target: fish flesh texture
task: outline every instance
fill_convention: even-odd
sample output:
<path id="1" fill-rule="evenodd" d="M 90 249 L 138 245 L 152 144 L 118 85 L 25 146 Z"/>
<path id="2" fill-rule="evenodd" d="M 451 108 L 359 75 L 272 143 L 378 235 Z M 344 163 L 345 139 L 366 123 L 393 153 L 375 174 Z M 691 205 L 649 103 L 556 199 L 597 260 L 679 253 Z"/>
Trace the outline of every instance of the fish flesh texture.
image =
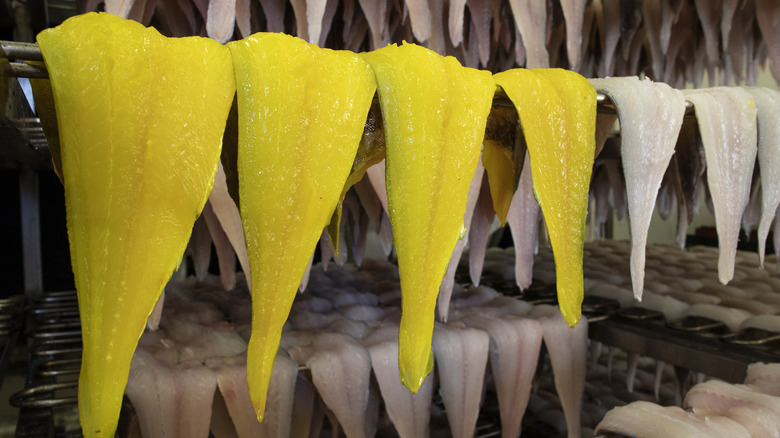
<path id="1" fill-rule="evenodd" d="M 758 392 L 745 385 L 734 385 L 716 380 L 711 380 L 695 386 L 688 391 L 684 401 L 684 406 L 692 409 L 696 415 L 729 417 L 743 426 L 750 432 L 750 436 L 759 437 L 780 437 L 780 398 Z"/>
<path id="2" fill-rule="evenodd" d="M 777 90 L 761 87 L 747 87 L 746 89 L 753 97 L 757 112 L 758 148 L 758 164 L 760 169 L 762 193 L 761 198 L 761 213 L 758 230 L 759 262 L 763 268 L 767 237 L 780 201 L 780 94 Z"/>
<path id="3" fill-rule="evenodd" d="M 660 185 L 673 154 L 685 111 L 685 100 L 682 92 L 674 89 L 663 83 L 655 83 L 649 80 L 640 80 L 636 77 L 623 77 L 621 78 L 591 79 L 590 83 L 598 90 L 608 95 L 617 106 L 621 130 L 621 150 L 623 169 L 625 178 L 632 246 L 631 259 L 631 274 L 635 299 L 641 301 L 644 282 L 645 250 L 653 208 Z"/>
<path id="4" fill-rule="evenodd" d="M 368 351 L 351 337 L 335 333 L 322 333 L 313 339 L 314 354 L 305 362 L 311 370 L 313 383 L 325 404 L 334 413 L 347 438 L 371 436 L 370 428 L 376 426 L 366 423 L 366 414 L 368 407 L 371 370 L 371 361 Z"/>
<path id="5" fill-rule="evenodd" d="M 502 437 L 508 438 L 520 435 L 522 419 L 526 409 L 536 371 L 542 339 L 542 328 L 538 321 L 527 318 L 520 318 L 512 316 L 494 317 L 476 314 L 462 319 L 466 325 L 485 330 L 490 337 L 489 359 L 498 399 L 501 423 Z"/>
<path id="6" fill-rule="evenodd" d="M 540 207 L 534 195 L 531 166 L 528 156 L 526 155 L 518 186 L 512 199 L 507 216 L 507 222 L 511 231 L 515 250 L 515 277 L 516 283 L 521 290 L 525 290 L 531 285 L 533 274 L 534 256 L 537 251 L 538 244 Z"/>
<path id="7" fill-rule="evenodd" d="M 707 169 L 707 181 L 714 206 L 719 244 L 718 277 L 721 283 L 725 284 L 732 280 L 734 273 L 734 262 L 742 214 L 747 204 L 757 151 L 756 109 L 751 95 L 742 88 L 715 88 L 684 91 L 686 99 L 694 104 L 705 153 Z"/>
<path id="8" fill-rule="evenodd" d="M 479 286 L 485 259 L 488 241 L 495 214 L 491 196 L 490 188 L 487 174 L 484 174 L 477 201 L 472 218 L 471 228 L 469 230 L 468 240 L 469 244 L 469 267 L 470 279 L 475 286 Z"/>
<path id="9" fill-rule="evenodd" d="M 747 437 L 751 436 L 745 428 L 737 422 L 721 416 L 707 416 L 690 413 L 676 406 L 663 407 L 649 402 L 638 401 L 610 410 L 596 428 L 594 433 L 613 433 L 622 435 L 626 434 L 637 438 L 666 437 L 678 436 L 707 438 L 714 437 Z"/>
<path id="10" fill-rule="evenodd" d="M 433 335 L 433 350 L 438 372 L 441 393 L 452 435 L 456 438 L 473 437 L 479 411 L 490 340 L 489 336 L 482 330 L 460 327 L 455 323 L 450 324 L 436 323 Z"/>
<path id="11" fill-rule="evenodd" d="M 522 38 L 522 42 L 525 49 L 525 67 L 529 69 L 534 68 L 547 68 L 550 66 L 549 61 L 549 55 L 546 46 L 547 5 L 545 0 L 510 0 L 510 5 L 515 22 L 516 29 L 518 30 Z"/>
<path id="12" fill-rule="evenodd" d="M 586 368 L 588 327 L 587 318 L 583 317 L 579 324 L 571 329 L 554 306 L 540 305 L 531 310 L 529 317 L 536 318 L 542 327 L 544 343 L 547 349 L 552 365 L 556 390 L 559 396 L 565 417 L 569 438 L 580 437 L 580 420 Z"/>

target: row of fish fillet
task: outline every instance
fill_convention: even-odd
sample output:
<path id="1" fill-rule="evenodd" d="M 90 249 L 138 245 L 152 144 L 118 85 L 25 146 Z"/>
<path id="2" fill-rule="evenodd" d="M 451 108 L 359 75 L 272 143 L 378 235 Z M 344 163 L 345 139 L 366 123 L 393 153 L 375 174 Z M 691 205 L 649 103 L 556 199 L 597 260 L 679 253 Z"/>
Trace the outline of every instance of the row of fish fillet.
<path id="1" fill-rule="evenodd" d="M 769 57 L 774 78 L 780 81 L 780 8 L 771 0 L 564 0 L 560 1 L 542 0 L 290 0 L 261 0 L 258 5 L 247 0 L 105 0 L 105 11 L 149 25 L 154 18 L 163 33 L 174 36 L 203 35 L 223 42 L 248 36 L 259 31 L 286 32 L 323 47 L 356 51 L 374 50 L 393 42 L 417 42 L 441 54 L 456 56 L 464 65 L 502 71 L 517 66 L 571 68 L 587 77 L 626 76 L 642 74 L 681 87 L 687 82 L 699 88 L 707 72 L 710 85 L 737 82 L 755 86 L 759 69 Z M 82 13 L 97 10 L 100 0 L 84 2 Z"/>
<path id="2" fill-rule="evenodd" d="M 452 437 L 473 437 L 487 373 L 493 377 L 501 414 L 502 437 L 518 436 L 544 341 L 554 370 L 556 387 L 571 436 L 579 436 L 582 395 L 586 368 L 587 321 L 570 330 L 555 307 L 532 304 L 502 295 L 487 287 L 458 288 L 453 298 L 453 314 L 449 322 L 435 324 L 433 343 L 436 372 L 429 375 L 417 393 L 412 394 L 400 383 L 397 362 L 400 291 L 397 267 L 387 262 L 367 260 L 360 269 L 353 264 L 330 266 L 326 272 L 320 263 L 313 268 L 307 292 L 297 297 L 282 336 L 281 346 L 275 362 L 264 421 L 257 423 L 246 386 L 246 350 L 251 320 L 248 292 L 244 285 L 229 292 L 214 284 L 217 280 L 173 282 L 166 288 L 166 304 L 158 330 L 144 333 L 132 362 L 126 393 L 135 408 L 141 437 L 201 437 L 251 437 L 319 436 L 324 414 L 328 417 L 334 431 L 342 430 L 347 437 L 373 437 L 382 418 L 388 418 L 400 437 L 423 437 L 431 433 L 431 408 L 434 392 L 441 394 Z"/>

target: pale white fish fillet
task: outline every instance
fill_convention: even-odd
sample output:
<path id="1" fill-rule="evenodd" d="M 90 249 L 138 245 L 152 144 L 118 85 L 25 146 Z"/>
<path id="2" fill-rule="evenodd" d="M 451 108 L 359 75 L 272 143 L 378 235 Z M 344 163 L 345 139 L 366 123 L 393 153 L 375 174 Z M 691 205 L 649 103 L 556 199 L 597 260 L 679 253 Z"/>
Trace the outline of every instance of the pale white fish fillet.
<path id="1" fill-rule="evenodd" d="M 290 0 L 290 4 L 292 5 L 296 23 L 296 36 L 301 39 L 308 41 L 309 39 L 308 33 L 307 8 L 307 0 Z"/>
<path id="2" fill-rule="evenodd" d="M 744 427 L 730 419 L 718 416 L 706 416 L 692 414 L 676 406 L 663 407 L 649 402 L 637 401 L 624 406 L 614 408 L 606 414 L 595 430 L 596 435 L 606 432 L 625 434 L 638 438 L 667 437 L 709 438 L 720 437 L 726 438 L 751 437 Z"/>
<path id="3" fill-rule="evenodd" d="M 556 390 L 559 396 L 566 419 L 569 438 L 580 437 L 580 418 L 585 379 L 587 351 L 588 321 L 584 315 L 581 320 L 574 328 L 570 328 L 563 319 L 557 306 L 538 305 L 529 313 L 529 317 L 537 319 L 542 326 L 544 342 L 551 360 Z"/>
<path id="4" fill-rule="evenodd" d="M 581 33 L 582 37 L 579 51 L 581 58 L 579 65 L 578 72 L 586 77 L 594 76 L 595 72 L 593 69 L 594 57 L 590 48 L 592 43 L 591 40 L 594 36 L 598 27 L 596 23 L 598 16 L 601 16 L 603 7 L 601 0 L 595 0 L 587 2 L 583 15 L 583 20 Z"/>
<path id="5" fill-rule="evenodd" d="M 643 0 L 642 5 L 644 28 L 646 32 L 646 40 L 650 49 L 650 53 L 652 69 L 652 74 L 654 79 L 659 80 L 663 77 L 665 62 L 665 58 L 661 49 L 660 35 L 661 19 L 661 0 Z"/>
<path id="6" fill-rule="evenodd" d="M 685 312 L 685 316 L 699 316 L 722 322 L 732 331 L 735 332 L 739 330 L 740 324 L 752 315 L 747 311 L 740 309 L 723 307 L 715 304 L 693 304 Z"/>
<path id="7" fill-rule="evenodd" d="M 719 48 L 718 44 L 720 39 L 719 35 L 723 4 L 721 1 L 699 0 L 695 0 L 696 9 L 704 34 L 705 46 L 709 65 L 713 65 L 717 64 L 719 57 Z M 712 75 L 710 80 L 713 80 Z"/>
<path id="8" fill-rule="evenodd" d="M 561 5 L 566 26 L 566 48 L 569 64 L 569 68 L 576 71 L 579 69 L 581 58 L 582 34 L 584 17 L 587 0 L 562 0 Z"/>
<path id="9" fill-rule="evenodd" d="M 389 417 L 400 437 L 405 438 L 427 437 L 429 433 L 430 408 L 433 391 L 433 373 L 427 376 L 417 393 L 413 394 L 401 384 L 398 368 L 398 333 L 397 326 L 387 326 L 377 330 L 363 341 L 369 352 L 374 373 Z"/>
<path id="10" fill-rule="evenodd" d="M 236 0 L 209 0 L 206 19 L 206 32 L 209 37 L 218 41 L 223 44 L 230 40 L 233 36 L 235 23 Z"/>
<path id="11" fill-rule="evenodd" d="M 308 437 L 310 434 L 314 410 L 316 395 L 316 391 L 311 382 L 300 373 L 296 378 L 292 416 L 290 432 L 290 437 Z"/>
<path id="12" fill-rule="evenodd" d="M 305 0 L 305 5 L 307 29 L 307 41 L 312 44 L 318 44 L 320 40 L 320 36 L 322 29 L 322 24 L 325 11 L 328 0 Z"/>
<path id="13" fill-rule="evenodd" d="M 760 201 L 762 189 L 760 176 L 757 167 L 754 169 L 753 180 L 751 187 L 750 195 L 742 217 L 742 228 L 749 242 L 752 231 L 759 223 L 761 211 L 761 205 Z"/>
<path id="14" fill-rule="evenodd" d="M 321 236 L 320 241 L 321 264 L 323 271 L 327 271 L 330 261 L 334 257 L 335 253 L 327 228 L 325 228 Z"/>
<path id="15" fill-rule="evenodd" d="M 722 10 L 720 26 L 722 47 L 725 53 L 729 48 L 729 44 L 731 29 L 740 0 L 722 0 Z"/>
<path id="16" fill-rule="evenodd" d="M 209 203 L 221 226 L 228 238 L 235 252 L 244 273 L 248 288 L 251 290 L 251 276 L 244 235 L 240 215 L 237 206 L 229 194 L 227 187 L 224 169 L 220 160 L 214 182 L 214 186 L 209 196 Z"/>
<path id="17" fill-rule="evenodd" d="M 639 359 L 639 354 L 632 352 L 628 352 L 627 368 L 626 377 L 626 388 L 629 393 L 633 393 L 637 370 Z"/>
<path id="18" fill-rule="evenodd" d="M 371 361 L 367 350 L 353 339 L 345 335 L 333 333 L 323 333 L 316 337 L 313 343 L 315 350 L 313 355 L 308 359 L 307 364 L 311 370 L 313 382 L 320 396 L 328 408 L 332 410 L 347 437 L 366 437 L 371 426 L 365 423 L 368 405 L 369 387 L 371 371 Z"/>
<path id="19" fill-rule="evenodd" d="M 462 65 L 468 67 L 476 69 L 480 68 L 480 59 L 476 26 L 474 21 L 470 19 L 469 30 L 469 40 L 460 46 L 461 56 L 461 61 Z"/>
<path id="20" fill-rule="evenodd" d="M 364 177 L 357 183 L 353 187 L 362 207 L 363 211 L 368 215 L 370 221 L 374 223 L 375 231 L 378 231 L 380 225 L 383 212 L 383 208 L 367 177 Z"/>
<path id="21" fill-rule="evenodd" d="M 366 175 L 373 188 L 376 195 L 380 202 L 385 213 L 388 213 L 387 194 L 385 176 L 385 160 L 384 160 L 370 167 L 366 171 Z"/>
<path id="22" fill-rule="evenodd" d="M 105 3 L 105 12 L 127 19 L 129 17 L 130 11 L 134 4 L 134 0 L 106 0 Z"/>
<path id="23" fill-rule="evenodd" d="M 469 326 L 478 328 L 487 332 L 490 338 L 489 358 L 499 404 L 502 434 L 504 438 L 513 438 L 520 435 L 522 419 L 527 406 L 538 361 L 542 338 L 542 328 L 537 320 L 512 317 L 498 318 L 473 314 L 462 321 Z"/>
<path id="24" fill-rule="evenodd" d="M 312 256 L 311 256 L 306 268 L 300 284 L 299 287 L 299 292 L 303 293 L 306 290 L 310 277 L 314 255 L 312 252 Z"/>
<path id="25" fill-rule="evenodd" d="M 197 363 L 191 363 L 172 366 L 157 359 L 144 349 L 137 349 L 132 360 L 126 391 L 128 397 L 133 405 L 139 420 L 142 435 L 146 437 L 155 437 L 208 438 L 212 404 L 217 384 L 217 377 L 213 371 Z"/>
<path id="26" fill-rule="evenodd" d="M 202 212 L 202 216 L 205 221 L 210 235 L 215 248 L 218 261 L 222 286 L 226 290 L 231 290 L 235 288 L 236 284 L 236 255 L 230 242 L 225 232 L 221 227 L 219 221 L 214 212 L 209 202 L 207 202 Z"/>
<path id="27" fill-rule="evenodd" d="M 739 330 L 743 330 L 747 328 L 756 328 L 772 332 L 780 333 L 780 315 L 757 315 L 746 318 L 739 326 Z"/>
<path id="28" fill-rule="evenodd" d="M 660 401 L 660 391 L 663 374 L 663 371 L 665 367 L 665 362 L 658 360 L 656 363 L 656 367 L 654 379 L 654 396 L 656 401 Z"/>
<path id="29" fill-rule="evenodd" d="M 549 68 L 549 55 L 547 51 L 546 43 L 547 8 L 545 0 L 510 0 L 510 5 L 515 22 L 516 27 L 522 37 L 523 44 L 525 48 L 526 61 L 525 68 Z"/>
<path id="30" fill-rule="evenodd" d="M 490 340 L 489 336 L 481 330 L 460 327 L 454 324 L 437 323 L 434 327 L 432 346 L 439 377 L 441 393 L 452 435 L 456 438 L 473 437 L 479 411 Z"/>
<path id="31" fill-rule="evenodd" d="M 338 254 L 334 254 L 334 261 L 339 267 L 343 267 L 346 263 L 348 259 L 348 246 L 346 240 L 346 235 L 347 231 L 346 226 L 347 218 L 342 215 L 339 234 L 339 240 L 338 245 L 339 249 Z"/>
<path id="32" fill-rule="evenodd" d="M 327 0 L 327 2 L 324 14 L 322 23 L 320 36 L 319 40 L 317 44 L 321 47 L 325 47 L 327 38 L 333 23 L 333 21 L 339 5 L 339 0 Z"/>
<path id="33" fill-rule="evenodd" d="M 457 48 L 463 41 L 463 29 L 465 18 L 465 10 L 466 0 L 449 0 L 448 25 L 449 35 L 452 45 Z"/>
<path id="34" fill-rule="evenodd" d="M 431 23 L 430 38 L 426 41 L 425 46 L 443 56 L 448 54 L 447 47 L 447 38 L 445 28 L 445 0 L 427 0 L 431 19 Z"/>
<path id="35" fill-rule="evenodd" d="M 538 245 L 540 207 L 533 194 L 533 184 L 530 165 L 530 160 L 526 152 L 524 163 L 517 189 L 511 202 L 506 221 L 511 231 L 515 249 L 515 269 L 516 283 L 521 290 L 525 290 L 532 284 L 534 256 Z"/>
<path id="36" fill-rule="evenodd" d="M 449 263 L 440 287 L 437 299 L 437 307 L 440 320 L 447 323 L 450 301 L 454 284 L 456 271 L 466 244 L 466 237 L 464 234 L 456 243 Z M 463 223 L 464 230 L 470 229 L 475 208 L 477 203 L 477 199 L 480 192 L 485 171 L 480 155 L 469 189 Z"/>
<path id="37" fill-rule="evenodd" d="M 147 324 L 146 325 L 149 330 L 156 331 L 159 327 L 160 320 L 162 316 L 165 298 L 165 290 L 163 290 L 147 320 Z"/>
<path id="38" fill-rule="evenodd" d="M 672 15 L 669 19 L 674 21 L 669 31 L 670 39 L 666 49 L 666 68 L 664 74 L 664 81 L 676 88 L 685 88 L 685 79 L 684 70 L 679 67 L 680 63 L 691 63 L 688 61 L 692 56 L 685 57 L 685 53 L 679 53 L 684 49 L 691 47 L 692 35 L 694 28 L 692 24 L 696 19 L 695 11 L 692 5 L 684 2 L 678 2 L 676 11 L 670 7 L 664 10 L 669 10 Z M 664 34 L 664 29 L 662 26 L 662 38 Z M 668 17 L 664 14 L 664 21 Z"/>
<path id="39" fill-rule="evenodd" d="M 293 408 L 293 398 L 298 369 L 298 365 L 285 354 L 280 353 L 276 357 L 268 391 L 265 414 L 263 423 L 258 422 L 249 395 L 246 379 L 246 355 L 244 354 L 230 358 L 215 358 L 206 360 L 206 366 L 214 370 L 217 376 L 217 384 L 239 438 L 249 438 L 259 436 L 281 438 L 290 436 L 291 419 Z"/>
<path id="40" fill-rule="evenodd" d="M 747 369 L 747 374 L 744 383 L 749 386 L 760 392 L 778 397 L 780 397 L 780 363 L 759 363 L 750 364 Z"/>
<path id="41" fill-rule="evenodd" d="M 469 266 L 470 278 L 473 284 L 479 286 L 485 259 L 485 255 L 491 227 L 494 220 L 495 216 L 487 175 L 485 174 L 482 182 L 472 218 L 471 226 L 468 237 L 469 245 Z"/>
<path id="42" fill-rule="evenodd" d="M 514 32 L 515 36 L 513 45 L 514 50 L 513 54 L 515 59 L 513 61 L 510 53 L 506 60 L 502 70 L 507 70 L 516 66 L 525 66 L 527 62 L 527 53 L 522 36 L 516 26 Z M 502 32 L 502 37 L 505 35 L 511 35 L 510 26 L 505 25 L 501 27 L 507 31 Z M 511 37 L 506 37 L 507 39 L 511 39 Z"/>
<path id="43" fill-rule="evenodd" d="M 711 380 L 695 386 L 688 391 L 684 401 L 684 406 L 693 408 L 694 412 L 698 415 L 717 416 L 726 416 L 741 424 L 750 432 L 750 436 L 759 437 L 780 437 L 780 397 L 775 397 L 755 391 L 744 385 L 734 385 L 716 380 Z"/>
<path id="44" fill-rule="evenodd" d="M 718 276 L 720 281 L 725 284 L 733 278 L 735 256 L 740 226 L 740 220 L 748 200 L 753 169 L 757 153 L 756 109 L 751 94 L 741 88 L 720 88 L 684 91 L 685 97 L 694 104 L 707 164 L 707 181 L 715 213 L 719 244 Z"/>
<path id="45" fill-rule="evenodd" d="M 241 37 L 245 38 L 251 35 L 251 0 L 235 0 L 235 17 L 236 22 L 235 24 Z"/>
<path id="46" fill-rule="evenodd" d="M 408 9 L 411 25 L 415 39 L 420 43 L 425 43 L 431 36 L 432 20 L 428 0 L 405 0 L 405 5 Z"/>
<path id="47" fill-rule="evenodd" d="M 387 33 L 387 23 L 388 13 L 387 9 L 388 3 L 386 0 L 359 0 L 359 3 L 364 13 L 368 23 L 371 34 L 371 48 L 375 50 L 383 47 L 387 45 L 389 41 Z"/>
<path id="48" fill-rule="evenodd" d="M 476 38 L 478 42 L 478 48 L 480 63 L 483 68 L 487 66 L 490 58 L 491 32 L 491 23 L 493 23 L 497 32 L 500 21 L 494 21 L 494 9 L 493 5 L 497 2 L 488 0 L 467 0 L 468 7 L 471 15 L 471 21 L 476 33 L 476 37 L 472 34 L 470 38 Z"/>
<path id="49" fill-rule="evenodd" d="M 193 263 L 196 277 L 201 281 L 205 280 L 208 274 L 208 269 L 210 261 L 211 249 L 212 243 L 205 220 L 206 219 L 201 217 L 196 220 L 193 228 L 191 237 L 187 247 L 187 251 L 193 259 Z"/>
<path id="50" fill-rule="evenodd" d="M 379 231 L 377 234 L 379 242 L 385 256 L 389 256 L 393 251 L 393 241 L 392 228 L 390 222 L 389 215 L 385 212 L 382 217 Z"/>
<path id="51" fill-rule="evenodd" d="M 597 21 L 601 38 L 601 42 L 602 56 L 598 71 L 598 77 L 608 77 L 614 75 L 616 48 L 621 36 L 620 19 L 620 8 L 621 0 L 602 0 L 603 5 L 601 17 L 597 17 Z"/>
<path id="52" fill-rule="evenodd" d="M 650 292 L 648 291 L 644 293 L 642 302 L 636 305 L 639 307 L 662 312 L 667 320 L 675 320 L 683 317 L 690 304 L 681 301 L 671 296 Z"/>
<path id="53" fill-rule="evenodd" d="M 641 300 L 644 282 L 645 254 L 647 235 L 658 190 L 673 153 L 685 111 L 685 101 L 683 93 L 662 83 L 654 83 L 648 80 L 642 81 L 635 77 L 595 79 L 589 81 L 599 91 L 609 95 L 617 107 L 621 126 L 621 150 L 623 169 L 625 177 L 632 245 L 631 260 L 631 274 L 635 299 Z"/>
<path id="54" fill-rule="evenodd" d="M 776 211 L 780 202 L 780 94 L 777 90 L 761 87 L 747 87 L 746 89 L 753 97 L 757 112 L 758 146 L 757 154 L 761 177 L 762 192 L 761 199 L 761 214 L 758 230 L 759 260 L 760 266 L 763 267 L 767 237 Z"/>
<path id="55" fill-rule="evenodd" d="M 266 19 L 267 32 L 284 32 L 284 26 L 287 0 L 260 0 L 260 4 Z"/>

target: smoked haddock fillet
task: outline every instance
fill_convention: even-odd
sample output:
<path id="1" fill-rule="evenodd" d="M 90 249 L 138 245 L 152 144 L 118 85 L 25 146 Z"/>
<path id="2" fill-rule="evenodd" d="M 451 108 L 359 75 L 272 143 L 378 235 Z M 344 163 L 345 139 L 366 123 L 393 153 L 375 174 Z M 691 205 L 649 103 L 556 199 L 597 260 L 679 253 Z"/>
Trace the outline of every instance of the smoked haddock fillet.
<path id="1" fill-rule="evenodd" d="M 399 370 L 402 383 L 414 393 L 433 368 L 431 345 L 437 295 L 455 244 L 465 233 L 463 223 L 469 187 L 475 171 L 495 88 L 489 72 L 462 67 L 455 58 L 442 56 L 414 44 L 389 46 L 363 55 L 375 70 L 386 139 L 386 178 L 389 212 L 397 255 L 402 295 L 402 315 L 399 333 Z"/>
<path id="2" fill-rule="evenodd" d="M 585 78 L 574 72 L 558 69 L 514 69 L 494 75 L 495 83 L 502 87 L 516 107 L 527 144 L 535 193 L 546 222 L 555 259 L 558 297 L 561 313 L 568 324 L 573 327 L 580 319 L 584 289 L 582 263 L 585 226 L 588 203 L 588 192 L 595 151 L 596 91 Z"/>
<path id="3" fill-rule="evenodd" d="M 247 380 L 250 394 L 258 419 L 262 421 L 269 381 L 280 340 L 282 328 L 313 252 L 338 203 L 355 158 L 376 86 L 373 71 L 359 56 L 351 52 L 321 49 L 298 38 L 276 33 L 259 33 L 228 45 L 233 56 L 236 81 L 242 85 L 238 90 L 239 143 L 238 160 L 240 207 L 252 278 L 252 332 L 248 350 Z"/>
<path id="4" fill-rule="evenodd" d="M 211 189 L 220 154 L 222 135 L 235 88 L 229 51 L 215 41 L 197 37 L 176 39 L 166 38 L 152 28 L 108 14 L 91 13 L 66 20 L 62 25 L 42 32 L 37 36 L 51 79 L 59 125 L 68 232 L 82 325 L 83 353 L 79 387 L 79 412 L 85 437 L 113 437 L 128 376 L 131 358 L 147 319 L 164 286 L 182 258 L 194 222 L 202 210 Z"/>

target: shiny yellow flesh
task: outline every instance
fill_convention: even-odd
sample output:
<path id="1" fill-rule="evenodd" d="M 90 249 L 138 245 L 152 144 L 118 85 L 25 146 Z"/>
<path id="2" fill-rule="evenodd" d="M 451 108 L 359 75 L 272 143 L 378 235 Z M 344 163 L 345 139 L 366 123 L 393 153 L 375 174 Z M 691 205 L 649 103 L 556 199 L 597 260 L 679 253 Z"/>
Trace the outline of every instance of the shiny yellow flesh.
<path id="1" fill-rule="evenodd" d="M 595 147 L 596 91 L 583 77 L 573 72 L 559 69 L 538 69 L 532 70 L 516 69 L 496 74 L 494 78 L 497 84 L 502 87 L 516 107 L 528 147 L 535 194 L 543 213 L 548 230 L 556 264 L 557 288 L 561 313 L 570 326 L 576 325 L 580 318 L 583 295 L 582 257 L 589 184 L 593 165 Z"/>
<path id="2" fill-rule="evenodd" d="M 168 39 L 155 30 L 111 15 L 93 13 L 69 19 L 59 27 L 39 33 L 38 40 L 50 75 L 58 117 L 69 237 L 81 318 L 84 351 L 79 384 L 79 408 L 84 436 L 113 437 L 129 371 L 130 361 L 146 321 L 167 280 L 179 264 L 193 224 L 204 205 L 211 188 L 218 161 L 225 121 L 235 88 L 229 51 L 214 41 L 201 38 Z"/>
<path id="3" fill-rule="evenodd" d="M 445 58 L 427 49 L 411 44 L 393 45 L 363 55 L 376 72 L 386 140 L 386 178 L 389 212 L 398 260 L 402 297 L 402 316 L 399 335 L 399 370 L 402 383 L 413 392 L 417 391 L 432 367 L 431 342 L 437 293 L 456 242 L 462 232 L 468 190 L 476 167 L 495 88 L 490 73 L 462 67 L 452 56 Z"/>
<path id="4" fill-rule="evenodd" d="M 252 277 L 252 332 L 248 352 L 248 382 L 250 394 L 258 419 L 262 420 L 268 386 L 283 327 L 299 285 L 316 245 L 338 202 L 355 157 L 376 85 L 372 69 L 359 57 L 351 52 L 321 49 L 300 39 L 282 34 L 261 33 L 230 44 L 237 83 L 242 84 L 238 91 L 239 133 L 238 169 L 241 213 Z"/>
<path id="5" fill-rule="evenodd" d="M 491 198 L 495 211 L 502 226 L 505 224 L 507 214 L 516 188 L 515 181 L 515 164 L 511 154 L 511 150 L 504 147 L 494 140 L 485 140 L 483 145 L 482 158 L 482 162 L 487 172 L 490 188 Z"/>

